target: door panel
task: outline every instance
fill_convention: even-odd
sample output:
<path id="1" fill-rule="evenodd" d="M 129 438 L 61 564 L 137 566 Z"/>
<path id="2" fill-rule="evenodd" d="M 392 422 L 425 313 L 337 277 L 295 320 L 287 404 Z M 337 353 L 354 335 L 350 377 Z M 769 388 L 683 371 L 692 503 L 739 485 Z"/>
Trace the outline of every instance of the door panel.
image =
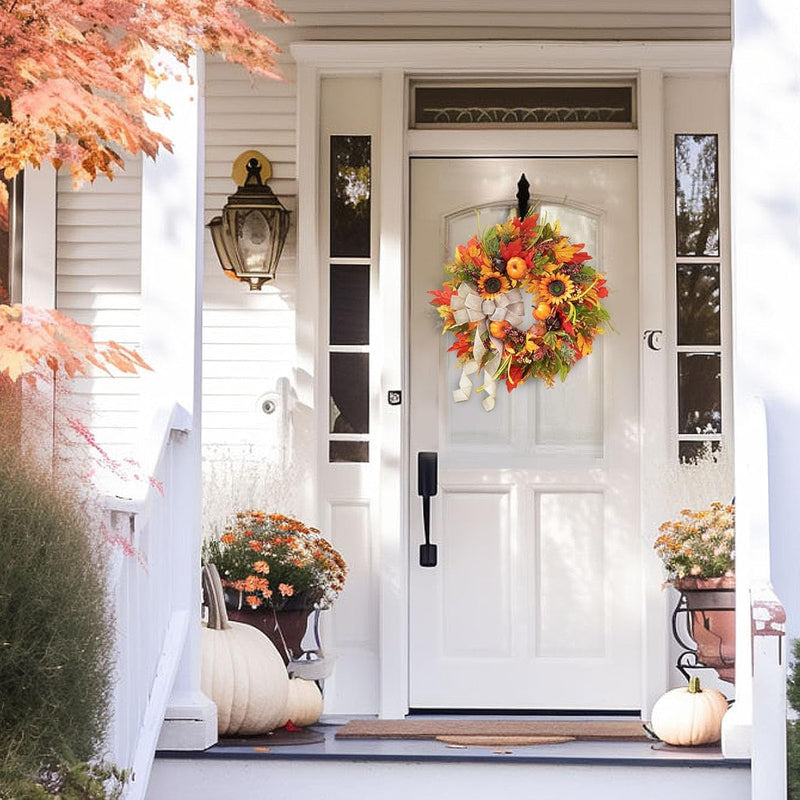
<path id="1" fill-rule="evenodd" d="M 410 497 L 410 704 L 412 708 L 637 709 L 640 695 L 640 544 L 636 522 L 638 510 L 638 397 L 636 168 L 634 159 L 417 159 L 411 163 L 410 398 L 410 462 L 421 449 L 439 452 L 439 494 L 432 499 L 432 540 L 440 546 L 438 567 L 419 567 L 419 545 L 423 539 L 419 498 Z M 516 182 L 523 171 L 531 184 L 531 200 L 574 241 L 584 241 L 597 269 L 606 273 L 611 293 L 606 300 L 615 330 L 596 339 L 594 352 L 574 366 L 565 383 L 549 388 L 532 380 L 508 395 L 501 385 L 494 411 L 486 413 L 475 395 L 462 404 L 452 401 L 460 374 L 427 292 L 440 286 L 456 245 L 464 243 L 480 228 L 505 220 L 515 203 Z"/>

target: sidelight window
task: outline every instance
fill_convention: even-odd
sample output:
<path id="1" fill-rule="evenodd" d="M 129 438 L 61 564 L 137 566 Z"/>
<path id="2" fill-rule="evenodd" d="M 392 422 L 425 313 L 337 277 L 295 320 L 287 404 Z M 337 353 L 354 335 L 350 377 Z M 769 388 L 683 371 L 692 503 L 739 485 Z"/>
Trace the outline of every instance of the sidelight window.
<path id="1" fill-rule="evenodd" d="M 372 261 L 371 228 L 372 205 L 371 136 L 334 135 L 330 137 L 330 203 L 329 292 L 329 462 L 369 462 L 370 404 L 369 378 L 370 370 L 370 302 Z"/>

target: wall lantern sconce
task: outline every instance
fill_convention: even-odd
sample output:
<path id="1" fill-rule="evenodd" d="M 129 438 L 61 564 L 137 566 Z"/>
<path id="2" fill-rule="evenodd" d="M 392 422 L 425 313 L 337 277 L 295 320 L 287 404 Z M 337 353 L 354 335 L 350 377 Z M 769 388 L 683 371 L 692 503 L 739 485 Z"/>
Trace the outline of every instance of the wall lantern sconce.
<path id="1" fill-rule="evenodd" d="M 225 274 L 234 279 L 246 282 L 251 290 L 260 290 L 263 284 L 274 279 L 289 229 L 290 214 L 266 184 L 272 174 L 271 162 L 258 151 L 251 150 L 243 153 L 233 162 L 232 178 L 239 187 L 229 198 L 220 216 L 214 217 L 208 224 L 217 255 Z"/>

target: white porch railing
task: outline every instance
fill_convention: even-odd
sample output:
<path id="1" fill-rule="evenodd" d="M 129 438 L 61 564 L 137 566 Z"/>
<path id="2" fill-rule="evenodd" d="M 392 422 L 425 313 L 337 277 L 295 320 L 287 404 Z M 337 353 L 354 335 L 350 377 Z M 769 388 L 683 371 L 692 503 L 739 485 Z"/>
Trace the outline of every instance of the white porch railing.
<path id="1" fill-rule="evenodd" d="M 752 745 L 752 765 L 751 772 L 753 800 L 773 800 L 786 797 L 787 785 L 786 762 L 786 681 L 785 611 L 769 583 L 757 583 L 751 586 L 751 619 L 753 668 Z"/>
<path id="2" fill-rule="evenodd" d="M 180 481 L 172 479 L 180 468 L 182 443 L 191 427 L 191 415 L 179 405 L 156 414 L 151 443 L 157 451 L 142 467 L 144 476 L 133 499 L 110 499 L 108 506 L 114 533 L 131 546 L 133 553 L 126 554 L 118 547 L 112 564 L 110 584 L 116 610 L 117 668 L 110 749 L 110 758 L 120 767 L 132 768 L 135 777 L 126 790 L 126 800 L 137 800 L 145 795 L 157 741 L 183 649 L 189 622 L 185 599 L 182 603 L 175 590 L 177 575 L 193 566 L 180 563 L 180 537 L 175 532 L 185 498 L 181 496 Z"/>
<path id="3" fill-rule="evenodd" d="M 736 701 L 723 720 L 723 753 L 728 757 L 751 758 L 751 800 L 776 800 L 786 797 L 786 677 L 785 612 L 770 583 L 769 462 L 766 407 L 762 398 L 755 397 L 737 402 L 735 423 L 736 461 L 736 571 L 737 575 L 736 618 Z"/>

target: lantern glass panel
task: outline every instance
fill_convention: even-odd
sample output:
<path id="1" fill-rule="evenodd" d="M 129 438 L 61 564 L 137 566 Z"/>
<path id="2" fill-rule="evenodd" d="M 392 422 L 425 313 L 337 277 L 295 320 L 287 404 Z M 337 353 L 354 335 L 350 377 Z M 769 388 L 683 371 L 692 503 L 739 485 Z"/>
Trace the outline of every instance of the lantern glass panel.
<path id="1" fill-rule="evenodd" d="M 272 246 L 272 233 L 265 213 L 259 209 L 238 211 L 237 218 L 237 245 L 241 254 L 246 272 L 268 272 Z"/>

